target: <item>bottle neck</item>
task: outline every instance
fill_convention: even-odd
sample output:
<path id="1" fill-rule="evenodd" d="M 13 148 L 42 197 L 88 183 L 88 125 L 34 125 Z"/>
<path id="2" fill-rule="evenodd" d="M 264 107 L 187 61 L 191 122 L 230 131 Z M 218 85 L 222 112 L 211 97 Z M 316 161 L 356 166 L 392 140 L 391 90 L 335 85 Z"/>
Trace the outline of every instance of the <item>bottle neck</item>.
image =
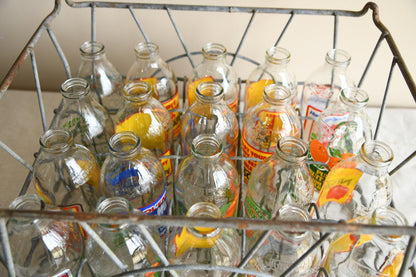
<path id="1" fill-rule="evenodd" d="M 45 204 L 39 196 L 35 194 L 27 194 L 18 197 L 13 200 L 9 206 L 9 209 L 14 210 L 24 210 L 41 211 L 45 209 Z M 37 220 L 32 219 L 28 218 L 20 218 L 18 219 L 12 219 L 13 221 L 19 225 L 29 225 L 36 222 Z"/>
<path id="2" fill-rule="evenodd" d="M 88 82 L 84 79 L 80 78 L 73 78 L 66 80 L 61 86 L 61 92 L 64 98 L 72 100 L 77 100 L 81 99 L 85 97 L 89 94 L 89 90 L 90 91 Z"/>
<path id="3" fill-rule="evenodd" d="M 145 81 L 140 80 L 138 81 L 131 82 L 125 85 L 123 91 L 123 97 L 128 101 L 138 103 L 144 103 L 148 101 L 152 94 L 152 90 L 149 84 Z"/>
<path id="4" fill-rule="evenodd" d="M 290 103 L 291 99 L 291 92 L 285 87 L 281 85 L 276 84 L 267 85 L 263 93 L 263 97 L 264 101 L 272 105 L 277 105 L 282 106 L 287 105 Z"/>
<path id="5" fill-rule="evenodd" d="M 294 204 L 286 204 L 280 208 L 278 212 L 277 219 L 285 221 L 299 221 L 310 222 L 311 218 L 309 214 L 302 208 Z M 304 231 L 280 231 L 281 235 L 287 239 L 293 241 L 299 241 L 303 240 L 307 236 L 308 232 Z"/>
<path id="6" fill-rule="evenodd" d="M 135 52 L 136 58 L 142 60 L 154 60 L 158 58 L 159 56 L 159 47 L 155 43 L 149 42 L 142 42 L 138 44 L 137 44 L 134 50 Z"/>
<path id="7" fill-rule="evenodd" d="M 289 51 L 283 48 L 279 47 L 272 47 L 266 51 L 266 63 L 270 65 L 277 66 L 275 65 L 280 66 L 279 65 L 283 66 L 287 65 L 290 61 L 291 56 Z"/>
<path id="8" fill-rule="evenodd" d="M 208 43 L 203 47 L 202 52 L 203 56 L 205 60 L 212 61 L 225 60 L 226 54 L 227 52 L 226 47 L 218 43 Z"/>
<path id="9" fill-rule="evenodd" d="M 74 143 L 72 135 L 69 131 L 62 129 L 48 129 L 40 138 L 40 143 L 42 150 L 50 153 L 59 154 L 66 152 L 74 146 Z"/>
<path id="10" fill-rule="evenodd" d="M 128 214 L 132 212 L 133 212 L 133 208 L 130 202 L 126 199 L 122 197 L 111 197 L 105 199 L 101 202 L 98 205 L 96 211 L 98 213 L 109 214 Z M 124 229 L 127 225 L 128 224 L 117 225 L 119 224 L 99 224 L 99 226 L 105 230 L 110 231 L 116 231 Z"/>
<path id="11" fill-rule="evenodd" d="M 186 215 L 188 217 L 216 218 L 215 219 L 221 218 L 221 212 L 218 207 L 214 204 L 207 202 L 200 202 L 191 206 L 188 211 Z M 208 240 L 216 238 L 220 233 L 222 229 L 221 228 L 205 227 L 199 227 L 195 226 L 193 227 L 187 228 L 188 232 L 194 236 L 198 238 L 203 238 Z"/>
<path id="12" fill-rule="evenodd" d="M 134 157 L 141 152 L 141 141 L 138 135 L 133 132 L 128 131 L 124 131 L 115 134 L 110 138 L 109 143 L 109 152 L 114 156 L 120 159 L 126 160 Z"/>
<path id="13" fill-rule="evenodd" d="M 330 65 L 334 67 L 346 69 L 349 65 L 351 60 L 351 56 L 345 51 L 340 49 L 331 49 L 331 50 L 327 52 L 325 61 Z"/>
<path id="14" fill-rule="evenodd" d="M 203 82 L 197 86 L 196 93 L 196 99 L 201 103 L 208 104 L 212 104 L 217 103 L 222 100 L 224 99 L 224 92 L 222 87 L 219 83 L 211 82 Z"/>
<path id="15" fill-rule="evenodd" d="M 103 44 L 97 41 L 87 41 L 82 44 L 80 48 L 81 55 L 83 59 L 92 60 L 98 59 L 104 57 L 105 57 L 105 53 L 104 46 Z"/>
<path id="16" fill-rule="evenodd" d="M 282 159 L 290 163 L 301 163 L 305 161 L 307 157 L 308 150 L 308 146 L 305 141 L 299 138 L 291 136 L 286 136 L 288 137 L 283 137 L 278 141 L 276 149 L 276 154 Z"/>
<path id="17" fill-rule="evenodd" d="M 374 211 L 372 217 L 372 223 L 376 225 L 399 226 L 407 226 L 408 222 L 406 218 L 402 213 L 395 209 L 391 207 L 387 207 L 385 208 L 379 208 Z M 391 243 L 395 243 L 403 240 L 403 236 L 393 235 L 377 235 L 378 238 L 386 242 Z"/>
<path id="18" fill-rule="evenodd" d="M 367 92 L 359 88 L 355 87 L 351 88 L 343 88 L 339 96 L 340 102 L 354 110 L 358 110 L 363 109 L 367 106 L 369 99 Z"/>
<path id="19" fill-rule="evenodd" d="M 201 159 L 217 159 L 221 156 L 222 152 L 222 144 L 218 138 L 214 135 L 210 134 L 201 134 L 194 138 L 192 142 L 191 150 L 194 157 Z"/>
<path id="20" fill-rule="evenodd" d="M 359 154 L 362 160 L 371 166 L 377 169 L 383 170 L 387 170 L 388 167 L 391 163 L 393 159 L 393 153 L 390 147 L 386 144 L 379 141 L 371 140 L 363 143 L 359 152 Z"/>

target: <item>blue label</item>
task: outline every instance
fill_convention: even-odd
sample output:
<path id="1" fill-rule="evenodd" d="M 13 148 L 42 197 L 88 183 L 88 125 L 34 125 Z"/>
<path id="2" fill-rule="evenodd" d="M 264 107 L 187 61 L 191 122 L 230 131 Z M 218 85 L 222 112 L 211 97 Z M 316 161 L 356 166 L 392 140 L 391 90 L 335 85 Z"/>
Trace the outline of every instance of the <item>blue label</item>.
<path id="1" fill-rule="evenodd" d="M 137 178 L 140 176 L 140 172 L 135 168 L 130 168 L 123 171 L 118 174 L 116 172 L 110 175 L 108 175 L 108 179 L 110 183 L 112 186 L 116 186 L 123 182 L 127 179 L 132 178 Z"/>

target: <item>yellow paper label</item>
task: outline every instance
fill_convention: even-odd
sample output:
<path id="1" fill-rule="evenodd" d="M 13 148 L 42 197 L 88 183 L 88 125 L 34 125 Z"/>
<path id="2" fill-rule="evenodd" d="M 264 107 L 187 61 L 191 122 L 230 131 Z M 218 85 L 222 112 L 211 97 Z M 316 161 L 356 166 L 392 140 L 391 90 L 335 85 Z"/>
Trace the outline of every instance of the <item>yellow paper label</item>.
<path id="1" fill-rule="evenodd" d="M 274 83 L 273 80 L 269 79 L 262 79 L 260 80 L 252 83 L 247 87 L 245 101 L 246 106 L 245 110 L 248 110 L 248 108 L 255 106 L 263 100 L 263 93 L 266 86 Z"/>
<path id="2" fill-rule="evenodd" d="M 173 128 L 174 136 L 175 138 L 179 136 L 180 134 L 180 113 L 178 112 L 170 112 L 172 118 L 173 124 Z M 175 109 L 179 109 L 179 92 L 177 91 L 173 98 L 165 102 L 163 102 L 164 107 L 169 111 Z"/>
<path id="3" fill-rule="evenodd" d="M 272 153 L 262 151 L 255 148 L 247 142 L 245 135 L 243 131 L 242 143 L 243 155 L 244 157 L 248 157 L 257 158 L 263 160 L 268 157 L 272 155 Z M 246 160 L 244 162 L 244 182 L 247 184 L 252 171 L 258 163 L 258 161 Z"/>
<path id="4" fill-rule="evenodd" d="M 172 172 L 173 172 L 172 168 L 173 168 L 172 164 L 172 160 L 169 158 L 165 158 L 167 159 L 161 159 L 161 162 L 165 171 L 166 177 L 166 178 L 170 176 L 171 176 Z M 170 149 L 165 152 L 165 153 L 161 155 L 161 157 L 166 156 L 167 156 L 171 155 L 171 149 Z"/>
<path id="5" fill-rule="evenodd" d="M 320 193 L 318 197 L 317 204 L 319 208 L 326 203 L 332 201 L 340 203 L 338 204 L 343 204 L 351 200 L 353 190 L 361 177 L 363 173 L 359 170 L 355 168 L 344 168 L 340 167 L 330 171 L 326 178 Z"/>
<path id="6" fill-rule="evenodd" d="M 187 100 L 188 106 L 191 106 L 196 100 L 196 89 L 199 84 L 205 82 L 213 82 L 214 80 L 215 79 L 211 76 L 207 76 L 196 80 L 191 83 L 188 84 L 187 91 Z"/>
<path id="7" fill-rule="evenodd" d="M 233 112 L 236 113 L 238 108 L 238 102 L 239 98 L 238 100 L 238 94 L 236 98 L 232 103 L 231 103 L 228 105 Z"/>
<path id="8" fill-rule="evenodd" d="M 192 234 L 188 231 L 186 227 L 184 227 L 181 232 L 181 233 L 176 235 L 174 239 L 174 244 L 176 248 L 176 257 L 178 257 L 184 253 L 190 248 L 210 248 L 214 246 L 217 240 L 222 233 L 222 229 L 216 236 L 211 238 L 203 237 L 197 237 Z M 213 232 L 216 228 L 202 227 L 194 227 L 199 233 L 203 234 L 207 234 Z"/>

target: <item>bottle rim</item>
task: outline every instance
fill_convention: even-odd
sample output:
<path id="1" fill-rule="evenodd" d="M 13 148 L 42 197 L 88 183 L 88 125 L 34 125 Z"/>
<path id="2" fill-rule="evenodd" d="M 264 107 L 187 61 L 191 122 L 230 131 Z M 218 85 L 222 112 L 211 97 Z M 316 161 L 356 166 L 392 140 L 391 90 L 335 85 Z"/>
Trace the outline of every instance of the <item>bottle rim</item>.
<path id="1" fill-rule="evenodd" d="M 133 212 L 133 207 L 131 203 L 126 198 L 115 196 L 107 198 L 106 198 L 97 204 L 96 212 L 98 213 L 105 214 L 127 214 Z M 103 223 L 99 225 L 106 229 L 112 230 L 116 230 L 122 229 L 128 225 L 127 223 L 119 225 L 120 224 L 113 224 Z"/>
<path id="2" fill-rule="evenodd" d="M 61 92 L 64 97 L 70 99 L 78 99 L 84 96 L 88 95 L 89 91 L 90 91 L 90 87 L 88 83 L 85 79 L 79 78 L 70 78 L 61 84 Z"/>
<path id="3" fill-rule="evenodd" d="M 407 226 L 408 222 L 406 218 L 401 212 L 394 208 L 390 207 L 382 207 L 375 210 L 372 215 L 372 223 L 376 225 L 402 226 Z M 376 236 L 378 236 L 385 240 L 392 242 L 399 241 L 403 239 L 403 235 L 383 235 L 379 234 Z"/>
<path id="4" fill-rule="evenodd" d="M 219 157 L 222 155 L 223 151 L 222 147 L 223 147 L 221 140 L 214 134 L 201 134 L 194 138 L 191 145 L 191 151 L 192 155 L 198 158 L 210 159 L 214 159 Z"/>
<path id="5" fill-rule="evenodd" d="M 45 209 L 46 205 L 45 203 L 39 195 L 35 194 L 27 194 L 16 197 L 11 203 L 10 203 L 8 208 L 12 210 L 22 210 L 37 211 L 41 211 Z M 13 221 L 20 224 L 25 224 L 23 225 L 34 223 L 38 221 L 38 219 L 25 218 L 21 219 L 16 219 L 12 218 Z"/>
<path id="6" fill-rule="evenodd" d="M 281 207 L 280 207 L 277 215 L 276 218 L 283 221 L 300 221 L 309 222 L 311 221 L 311 217 L 309 213 L 304 209 L 298 205 L 296 204 L 286 204 Z M 292 231 L 280 231 L 281 234 L 285 237 L 291 240 L 301 240 L 309 233 L 306 231 L 298 231 L 294 230 Z"/>
<path id="7" fill-rule="evenodd" d="M 290 52 L 286 49 L 281 47 L 273 46 L 275 47 L 272 47 L 266 51 L 266 60 L 271 63 L 276 64 L 286 64 L 290 62 L 291 56 Z"/>
<path id="8" fill-rule="evenodd" d="M 341 102 L 347 105 L 352 107 L 363 108 L 367 106 L 369 99 L 368 95 L 366 91 L 360 88 L 356 87 L 348 87 L 343 89 L 342 89 L 339 97 Z"/>
<path id="9" fill-rule="evenodd" d="M 203 48 L 202 49 L 202 53 L 204 58 L 212 60 L 215 60 L 223 58 L 227 54 L 227 50 L 225 46 L 219 43 L 214 43 L 210 42 L 206 44 L 205 44 Z"/>
<path id="10" fill-rule="evenodd" d="M 290 90 L 286 87 L 282 85 L 276 84 L 271 84 L 267 86 L 266 86 L 263 93 L 263 99 L 267 102 L 274 105 L 285 105 L 290 102 L 292 98 L 292 94 Z"/>
<path id="11" fill-rule="evenodd" d="M 196 89 L 196 99 L 200 101 L 202 103 L 214 103 L 224 99 L 224 91 L 222 85 L 216 82 L 213 82 L 209 81 L 207 82 L 203 82 L 198 85 Z"/>
<path id="12" fill-rule="evenodd" d="M 380 141 L 374 140 L 370 140 L 363 143 L 360 149 L 359 154 L 362 159 L 367 163 L 377 168 L 388 167 L 391 163 L 394 157 L 392 149 L 385 143 Z"/>
<path id="13" fill-rule="evenodd" d="M 330 64 L 334 66 L 346 67 L 350 64 L 351 60 L 351 56 L 350 55 L 347 51 L 341 49 L 337 49 L 336 48 L 329 50 L 326 55 L 326 61 Z"/>
<path id="14" fill-rule="evenodd" d="M 300 163 L 306 160 L 308 153 L 308 144 L 303 140 L 297 137 L 292 136 L 280 137 L 274 152 L 281 158 L 286 161 L 292 163 Z"/>
<path id="15" fill-rule="evenodd" d="M 187 217 L 201 217 L 217 219 L 221 218 L 222 216 L 220 209 L 214 204 L 209 202 L 197 202 L 191 206 L 188 210 L 186 214 Z M 222 230 L 221 228 L 209 227 L 202 227 L 194 226 L 189 228 L 190 233 L 195 236 L 201 238 L 213 238 L 219 235 Z"/>
<path id="16" fill-rule="evenodd" d="M 104 44 L 98 41 L 87 41 L 83 43 L 80 48 L 81 55 L 84 57 L 92 57 L 104 54 L 105 50 Z"/>
<path id="17" fill-rule="evenodd" d="M 159 55 L 159 46 L 156 44 L 152 42 L 140 42 L 135 46 L 134 50 L 136 57 L 140 58 L 141 59 L 149 59 L 155 56 Z"/>
<path id="18" fill-rule="evenodd" d="M 116 157 L 123 159 L 127 159 L 131 158 L 135 156 L 140 152 L 141 148 L 141 140 L 139 136 L 135 133 L 131 131 L 123 131 L 114 134 L 110 138 L 108 143 L 109 153 Z"/>
<path id="19" fill-rule="evenodd" d="M 128 83 L 124 86 L 123 91 L 123 97 L 128 100 L 134 102 L 142 102 L 147 100 L 152 94 L 152 90 L 150 84 L 145 81 L 141 80 L 137 80 Z"/>
<path id="20" fill-rule="evenodd" d="M 39 141 L 42 149 L 48 152 L 53 153 L 63 153 L 69 150 L 74 144 L 72 134 L 69 130 L 63 129 L 50 129 L 41 135 Z"/>

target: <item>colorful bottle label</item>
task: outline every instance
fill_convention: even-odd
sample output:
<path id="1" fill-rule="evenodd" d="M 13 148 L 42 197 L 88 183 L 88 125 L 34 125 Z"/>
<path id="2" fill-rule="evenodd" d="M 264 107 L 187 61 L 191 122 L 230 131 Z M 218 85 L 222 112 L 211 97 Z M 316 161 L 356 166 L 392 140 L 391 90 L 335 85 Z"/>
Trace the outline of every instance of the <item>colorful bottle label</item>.
<path id="1" fill-rule="evenodd" d="M 190 248 L 210 248 L 214 246 L 217 240 L 222 233 L 222 229 L 217 235 L 212 237 L 202 236 L 204 234 L 208 234 L 216 230 L 215 228 L 205 227 L 194 227 L 201 235 L 201 237 L 198 237 L 189 232 L 185 226 L 178 235 L 176 235 L 173 242 L 175 246 L 175 257 L 179 257 L 184 253 Z"/>
<path id="2" fill-rule="evenodd" d="M 262 208 L 252 199 L 251 195 L 247 195 L 245 203 L 246 216 L 250 218 L 269 219 L 271 218 L 271 213 L 267 211 Z"/>
<path id="3" fill-rule="evenodd" d="M 171 176 L 173 172 L 173 168 L 172 161 L 170 158 L 163 159 L 162 157 L 161 162 L 163 167 L 167 178 Z M 163 154 L 159 157 L 167 156 L 171 155 L 171 149 L 169 149 Z"/>
<path id="4" fill-rule="evenodd" d="M 361 177 L 363 173 L 359 170 L 355 168 L 347 168 L 339 167 L 331 171 L 326 178 L 320 193 L 318 197 L 317 204 L 319 208 L 323 205 L 328 202 L 336 202 L 340 204 L 348 203 L 352 198 L 352 194 L 355 187 Z"/>
<path id="5" fill-rule="evenodd" d="M 305 117 L 318 118 L 319 116 L 322 112 L 323 111 L 311 105 L 308 105 L 306 108 L 306 112 Z M 312 129 L 314 122 L 314 120 L 310 119 L 305 119 L 304 122 L 304 138 L 305 138 L 309 139 L 311 134 Z"/>
<path id="6" fill-rule="evenodd" d="M 180 112 L 170 112 L 173 124 L 173 128 L 174 138 L 177 138 L 180 134 Z M 167 110 L 170 111 L 175 109 L 179 109 L 179 92 L 177 91 L 175 95 L 169 100 L 162 103 Z"/>
<path id="7" fill-rule="evenodd" d="M 78 204 L 79 205 L 75 204 L 77 205 L 65 206 L 60 206 L 61 209 L 65 211 L 79 212 L 83 212 L 83 210 L 82 205 Z M 84 239 L 87 237 L 87 233 L 85 231 L 81 226 L 82 225 L 76 224 L 79 227 L 81 234 Z M 74 229 L 74 223 L 71 222 L 70 225 L 71 228 Z"/>
<path id="8" fill-rule="evenodd" d="M 215 79 L 211 76 L 207 76 L 202 78 L 201 78 L 194 81 L 190 83 L 188 83 L 187 88 L 187 93 L 186 98 L 187 96 L 187 101 L 188 107 L 192 105 L 196 100 L 196 91 L 197 87 L 200 83 L 207 82 L 213 82 L 214 80 Z"/>
<path id="9" fill-rule="evenodd" d="M 245 133 L 243 130 L 242 144 L 243 156 L 246 157 L 259 158 L 257 159 L 263 160 L 268 157 L 272 155 L 272 153 L 259 150 L 255 148 L 247 142 L 246 135 L 245 137 Z M 244 181 L 247 185 L 252 171 L 259 162 L 257 161 L 249 160 L 245 160 L 244 163 Z"/>
<path id="10" fill-rule="evenodd" d="M 70 269 L 67 269 L 57 274 L 52 276 L 53 277 L 73 277 L 72 273 L 71 273 Z"/>
<path id="11" fill-rule="evenodd" d="M 239 102 L 238 94 L 237 96 L 233 102 L 229 104 L 228 105 L 231 110 L 235 113 L 238 111 L 238 100 Z"/>

